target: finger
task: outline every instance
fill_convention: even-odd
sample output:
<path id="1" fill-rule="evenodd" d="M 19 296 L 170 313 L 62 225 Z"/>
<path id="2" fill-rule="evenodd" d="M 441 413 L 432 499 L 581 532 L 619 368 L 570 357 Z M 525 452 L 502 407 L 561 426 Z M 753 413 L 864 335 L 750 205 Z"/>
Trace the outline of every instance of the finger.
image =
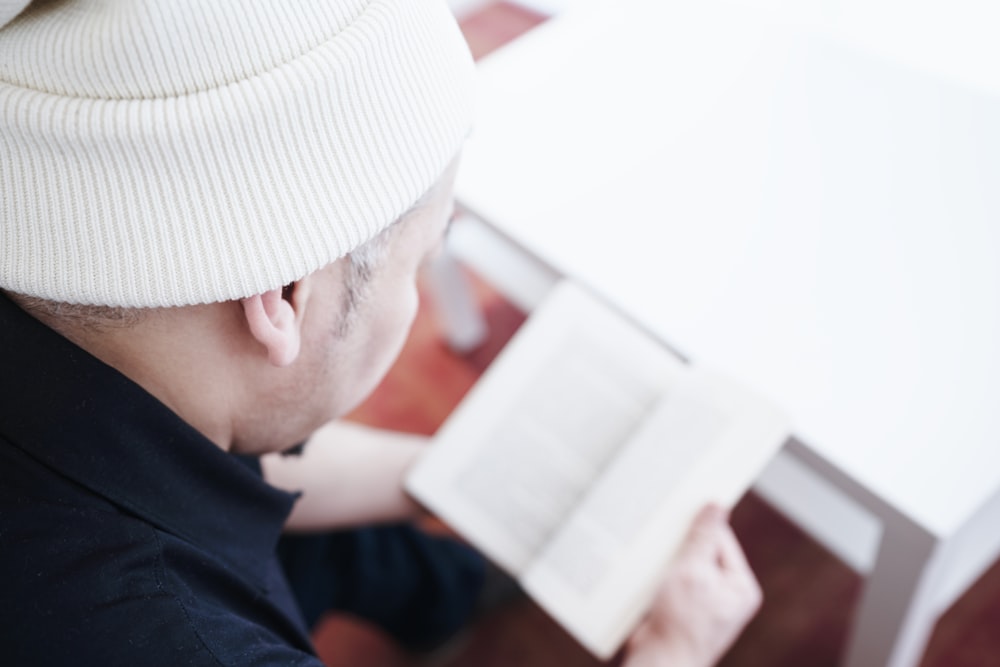
<path id="1" fill-rule="evenodd" d="M 716 502 L 710 501 L 703 506 L 699 513 L 712 517 L 713 520 L 723 523 L 728 523 L 730 511 L 722 505 Z"/>
<path id="2" fill-rule="evenodd" d="M 717 556 L 720 574 L 739 590 L 743 591 L 749 609 L 759 608 L 763 600 L 763 591 L 733 531 L 728 526 L 718 534 L 717 547 Z"/>
<path id="3" fill-rule="evenodd" d="M 750 572 L 751 570 L 742 547 L 730 526 L 726 524 L 716 534 L 716 542 L 717 556 L 720 567 L 724 570 L 740 573 Z"/>
<path id="4" fill-rule="evenodd" d="M 700 510 L 693 520 L 686 537 L 679 550 L 679 558 L 712 558 L 717 550 L 716 544 L 717 540 L 717 533 L 726 526 L 726 512 L 717 505 L 709 504 Z"/>

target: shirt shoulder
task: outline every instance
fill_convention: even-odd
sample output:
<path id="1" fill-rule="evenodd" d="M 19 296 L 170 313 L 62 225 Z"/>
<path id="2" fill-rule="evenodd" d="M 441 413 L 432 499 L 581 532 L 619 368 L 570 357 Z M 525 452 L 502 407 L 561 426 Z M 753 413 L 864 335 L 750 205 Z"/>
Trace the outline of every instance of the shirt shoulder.
<path id="1" fill-rule="evenodd" d="M 0 466 L 0 572 L 5 579 L 6 599 L 15 603 L 0 605 L 0 655 L 17 665 L 54 665 L 77 664 L 175 666 L 322 665 L 307 646 L 302 646 L 283 619 L 283 610 L 269 602 L 267 593 L 246 582 L 212 556 L 195 545 L 167 533 L 65 480 L 49 478 L 30 461 L 18 461 L 19 466 Z"/>

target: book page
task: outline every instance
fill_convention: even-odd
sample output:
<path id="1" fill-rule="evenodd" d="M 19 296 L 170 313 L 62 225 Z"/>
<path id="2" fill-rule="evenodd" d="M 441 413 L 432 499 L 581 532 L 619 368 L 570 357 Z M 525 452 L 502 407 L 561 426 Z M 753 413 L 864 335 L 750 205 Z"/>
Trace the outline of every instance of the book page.
<path id="1" fill-rule="evenodd" d="M 407 488 L 417 498 L 509 572 L 520 573 L 541 550 L 601 472 L 609 466 L 620 448 L 638 429 L 672 377 L 682 369 L 680 362 L 643 334 L 580 289 L 565 282 L 534 313 L 438 433 L 428 453 L 407 480 Z"/>
<path id="2" fill-rule="evenodd" d="M 686 533 L 694 514 L 709 500 L 729 507 L 739 498 L 786 439 L 788 430 L 785 418 L 774 407 L 724 379 L 693 368 L 662 394 L 654 411 L 553 536 L 522 579 L 526 589 L 583 644 L 600 657 L 608 658 L 617 650 L 649 604 L 665 565 Z"/>
<path id="3" fill-rule="evenodd" d="M 455 484 L 467 499 L 477 504 L 495 520 L 503 524 L 532 556 L 537 552 L 567 515 L 599 472 L 611 459 L 646 413 L 655 398 L 654 392 L 624 375 L 583 339 L 569 339 L 557 347 L 559 354 L 537 369 L 509 410 L 509 414 L 485 439 L 484 445 L 460 472 Z"/>

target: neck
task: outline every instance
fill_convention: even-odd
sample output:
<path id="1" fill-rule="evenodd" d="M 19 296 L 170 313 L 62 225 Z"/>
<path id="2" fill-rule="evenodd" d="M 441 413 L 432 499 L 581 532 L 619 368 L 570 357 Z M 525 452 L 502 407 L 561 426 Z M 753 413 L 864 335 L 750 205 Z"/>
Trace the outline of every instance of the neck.
<path id="1" fill-rule="evenodd" d="M 229 341 L 229 326 L 220 326 L 226 319 L 226 304 L 164 309 L 145 312 L 139 321 L 126 327 L 114 327 L 98 330 L 62 322 L 45 322 L 79 346 L 137 383 L 219 447 L 228 451 L 233 444 L 235 419 L 246 397 L 242 390 L 247 384 L 236 377 L 237 366 L 232 363 L 235 351 Z"/>

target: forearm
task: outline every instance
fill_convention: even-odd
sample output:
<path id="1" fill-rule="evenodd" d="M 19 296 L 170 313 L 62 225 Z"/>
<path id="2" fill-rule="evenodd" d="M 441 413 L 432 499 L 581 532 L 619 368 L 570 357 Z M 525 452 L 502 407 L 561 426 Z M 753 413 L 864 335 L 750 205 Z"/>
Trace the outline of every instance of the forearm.
<path id="1" fill-rule="evenodd" d="M 427 445 L 425 437 L 379 430 L 343 422 L 333 422 L 319 430 L 305 445 L 300 455 L 269 454 L 260 459 L 265 479 L 272 485 L 286 490 L 303 492 L 286 523 L 286 529 L 293 531 L 316 531 L 413 518 L 421 512 L 420 508 L 403 490 L 403 481 L 407 472 Z"/>

